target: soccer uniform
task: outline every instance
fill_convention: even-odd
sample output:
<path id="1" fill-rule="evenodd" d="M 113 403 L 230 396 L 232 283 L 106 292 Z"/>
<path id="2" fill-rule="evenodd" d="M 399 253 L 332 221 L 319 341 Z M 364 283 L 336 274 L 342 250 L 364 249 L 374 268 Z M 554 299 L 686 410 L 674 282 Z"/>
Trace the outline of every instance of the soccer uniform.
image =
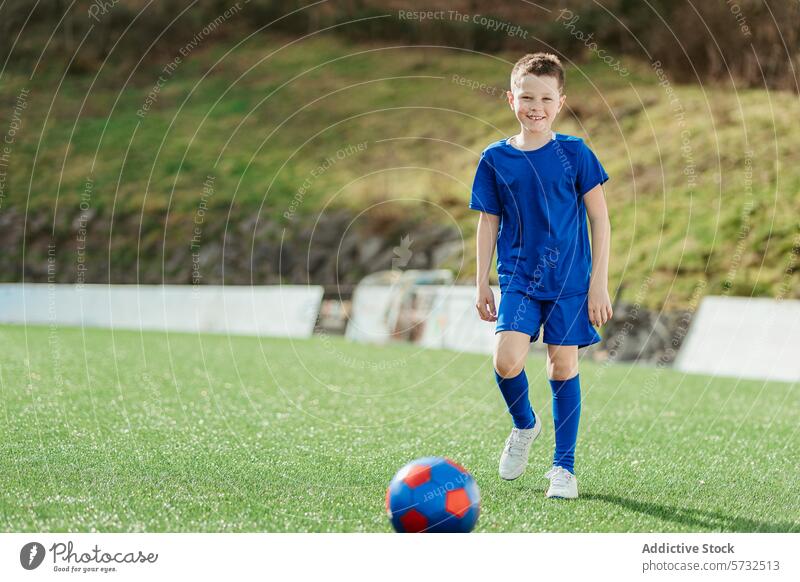
<path id="1" fill-rule="evenodd" d="M 522 151 L 509 144 L 507 139 L 495 141 L 482 151 L 472 188 L 469 208 L 500 216 L 497 244 L 497 269 L 501 296 L 495 332 L 509 330 L 527 333 L 535 342 L 544 324 L 544 342 L 548 344 L 586 346 L 599 342 L 601 338 L 589 321 L 587 300 L 591 273 L 591 254 L 583 195 L 610 178 L 596 156 L 581 138 L 557 133 L 553 139 L 536 150 Z"/>

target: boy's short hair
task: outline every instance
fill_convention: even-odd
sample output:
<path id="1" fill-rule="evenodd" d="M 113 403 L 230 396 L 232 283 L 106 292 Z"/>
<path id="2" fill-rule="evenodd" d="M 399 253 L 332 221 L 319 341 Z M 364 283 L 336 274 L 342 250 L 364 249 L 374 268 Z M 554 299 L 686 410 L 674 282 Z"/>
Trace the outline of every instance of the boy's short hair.
<path id="1" fill-rule="evenodd" d="M 520 58 L 515 64 L 511 73 L 511 88 L 518 86 L 521 80 L 525 75 L 530 74 L 538 76 L 551 76 L 556 78 L 558 82 L 559 91 L 563 93 L 565 78 L 564 70 L 558 57 L 552 53 L 539 52 L 531 54 L 527 54 Z"/>

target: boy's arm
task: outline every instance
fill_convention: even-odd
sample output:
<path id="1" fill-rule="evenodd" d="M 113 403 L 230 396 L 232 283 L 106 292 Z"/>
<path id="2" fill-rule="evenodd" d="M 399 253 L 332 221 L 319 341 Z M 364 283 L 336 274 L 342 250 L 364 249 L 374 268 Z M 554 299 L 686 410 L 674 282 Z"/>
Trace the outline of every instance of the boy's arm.
<path id="1" fill-rule="evenodd" d="M 597 185 L 584 195 L 584 201 L 591 227 L 592 247 L 592 271 L 588 301 L 589 317 L 592 325 L 601 326 L 611 319 L 613 313 L 608 292 L 608 274 L 610 250 L 611 227 L 602 185 Z"/>
<path id="2" fill-rule="evenodd" d="M 476 279 L 477 289 L 477 298 L 476 307 L 482 320 L 489 321 L 497 321 L 494 296 L 490 287 L 489 280 L 490 270 L 496 244 L 500 216 L 484 212 L 480 212 L 477 231 L 477 275 Z"/>

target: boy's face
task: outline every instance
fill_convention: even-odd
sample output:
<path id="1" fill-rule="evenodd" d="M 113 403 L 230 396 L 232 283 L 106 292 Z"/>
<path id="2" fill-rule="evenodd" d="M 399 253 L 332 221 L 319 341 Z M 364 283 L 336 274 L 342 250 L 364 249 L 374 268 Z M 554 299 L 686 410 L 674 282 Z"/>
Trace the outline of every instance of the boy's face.
<path id="1" fill-rule="evenodd" d="M 566 96 L 560 94 L 557 78 L 550 76 L 540 76 L 529 74 L 522 77 L 519 86 L 512 87 L 513 91 L 507 91 L 508 101 L 518 120 L 524 129 L 532 133 L 547 133 L 551 131 L 551 125 L 564 103 Z"/>

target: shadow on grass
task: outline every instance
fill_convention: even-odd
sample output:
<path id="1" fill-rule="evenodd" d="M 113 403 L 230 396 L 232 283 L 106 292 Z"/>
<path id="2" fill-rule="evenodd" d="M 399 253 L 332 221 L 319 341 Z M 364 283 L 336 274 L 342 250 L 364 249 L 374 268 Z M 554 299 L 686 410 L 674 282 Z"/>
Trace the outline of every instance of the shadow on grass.
<path id="1" fill-rule="evenodd" d="M 582 499 L 595 500 L 614 504 L 629 510 L 672 522 L 684 526 L 702 528 L 706 530 L 725 532 L 793 532 L 800 531 L 800 521 L 785 521 L 771 522 L 737 516 L 727 515 L 717 512 L 685 507 L 677 507 L 629 499 L 613 495 L 598 493 L 581 494 Z"/>

